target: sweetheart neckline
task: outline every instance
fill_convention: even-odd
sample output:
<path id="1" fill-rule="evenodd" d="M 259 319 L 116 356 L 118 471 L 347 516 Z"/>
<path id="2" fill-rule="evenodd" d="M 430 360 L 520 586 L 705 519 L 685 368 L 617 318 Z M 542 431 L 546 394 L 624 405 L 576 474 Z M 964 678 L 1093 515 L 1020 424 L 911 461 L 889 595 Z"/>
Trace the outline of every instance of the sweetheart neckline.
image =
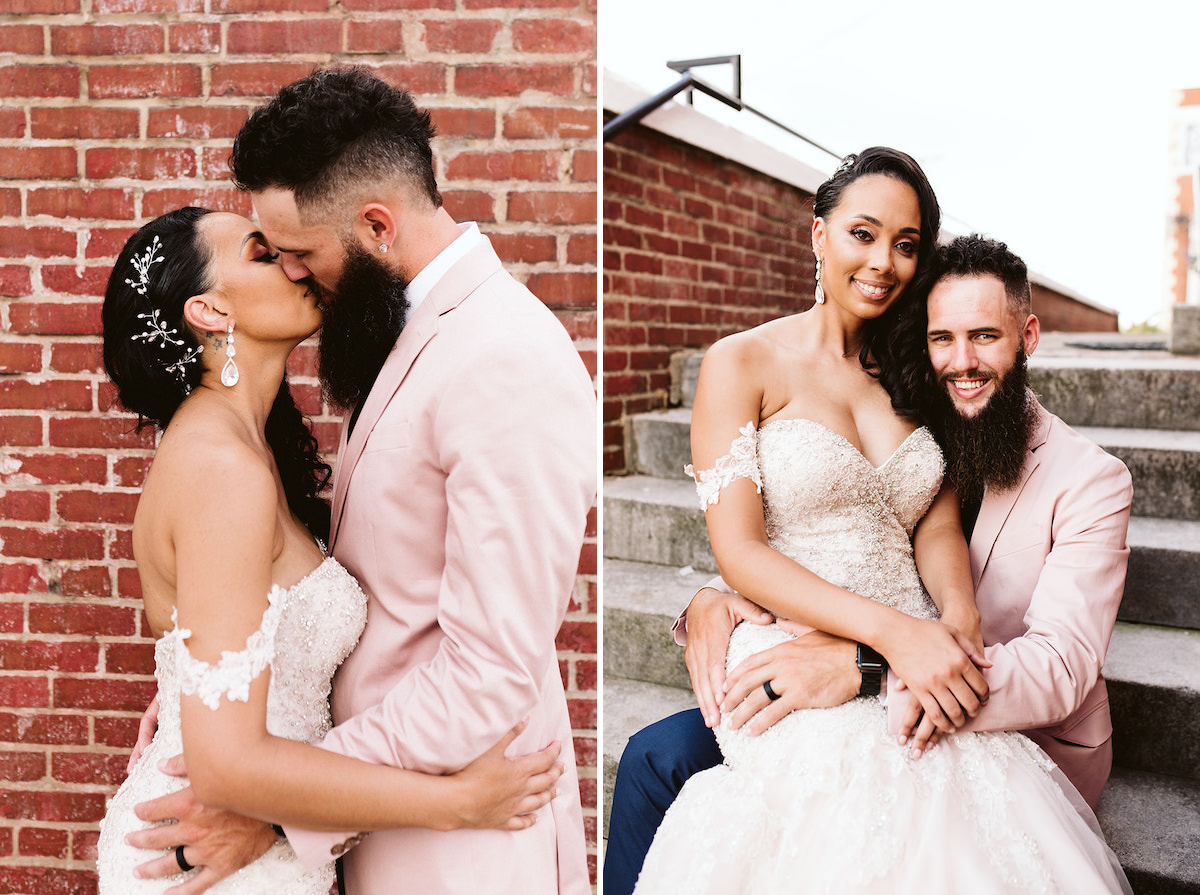
<path id="1" fill-rule="evenodd" d="M 919 426 L 907 435 L 880 466 L 876 466 L 845 436 L 822 423 L 808 418 L 800 417 L 793 418 L 779 418 L 773 419 L 757 427 L 760 433 L 769 427 L 777 424 L 800 423 L 806 423 L 816 427 L 832 436 L 848 447 L 870 468 L 878 473 L 886 469 L 890 464 L 919 432 L 928 432 L 927 426 Z"/>

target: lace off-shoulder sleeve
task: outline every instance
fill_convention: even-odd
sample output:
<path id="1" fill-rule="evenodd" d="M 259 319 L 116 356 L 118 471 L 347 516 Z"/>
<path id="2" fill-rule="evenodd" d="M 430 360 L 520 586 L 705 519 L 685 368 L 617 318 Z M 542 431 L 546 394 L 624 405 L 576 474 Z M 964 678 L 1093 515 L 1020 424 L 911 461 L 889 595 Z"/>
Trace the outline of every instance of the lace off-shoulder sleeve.
<path id="1" fill-rule="evenodd" d="M 683 470 L 696 481 L 696 487 L 702 511 L 719 502 L 720 491 L 739 478 L 748 478 L 754 483 L 758 493 L 762 493 L 762 483 L 757 457 L 757 441 L 755 425 L 749 421 L 740 431 L 741 435 L 732 442 L 729 452 L 717 460 L 713 468 L 697 471 L 689 463 Z"/>
<path id="2" fill-rule="evenodd" d="M 215 665 L 193 658 L 184 641 L 193 635 L 190 629 L 176 627 L 176 656 L 182 694 L 197 695 L 210 710 L 218 710 L 221 695 L 232 701 L 248 702 L 250 685 L 275 658 L 275 637 L 282 612 L 286 591 L 275 585 L 269 595 L 269 605 L 263 616 L 260 628 L 247 639 L 245 648 L 239 651 L 223 651 L 221 659 Z M 173 621 L 177 622 L 177 615 L 173 613 Z"/>

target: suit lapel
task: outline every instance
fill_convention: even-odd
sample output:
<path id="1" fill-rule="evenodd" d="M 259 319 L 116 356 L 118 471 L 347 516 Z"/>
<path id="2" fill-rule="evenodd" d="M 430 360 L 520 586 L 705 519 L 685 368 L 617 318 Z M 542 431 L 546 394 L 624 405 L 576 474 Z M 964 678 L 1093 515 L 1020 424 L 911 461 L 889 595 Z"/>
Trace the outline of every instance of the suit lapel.
<path id="1" fill-rule="evenodd" d="M 1021 471 L 1021 479 L 1016 487 L 1002 492 L 989 488 L 985 493 L 969 545 L 974 586 L 978 588 L 980 580 L 988 562 L 998 536 L 1030 478 L 1040 461 L 1038 450 L 1046 442 L 1052 417 L 1035 401 L 1038 418 L 1038 424 Z"/>
<path id="2" fill-rule="evenodd" d="M 372 431 L 418 357 L 437 332 L 440 316 L 456 307 L 481 284 L 502 266 L 489 241 L 485 238 L 482 244 L 478 245 L 453 266 L 436 284 L 403 329 L 369 393 L 353 432 L 349 433 L 349 412 L 344 419 L 336 467 L 332 505 L 332 519 L 329 549 L 331 553 L 336 542 L 350 481 Z"/>

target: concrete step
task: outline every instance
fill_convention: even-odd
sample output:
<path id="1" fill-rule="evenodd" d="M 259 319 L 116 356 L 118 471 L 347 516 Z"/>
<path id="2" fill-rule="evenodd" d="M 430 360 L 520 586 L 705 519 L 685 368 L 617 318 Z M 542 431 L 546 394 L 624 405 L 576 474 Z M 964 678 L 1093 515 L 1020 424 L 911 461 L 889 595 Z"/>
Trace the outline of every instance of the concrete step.
<path id="1" fill-rule="evenodd" d="M 1200 430 L 1200 404 L 1194 397 L 1200 393 L 1200 358 L 1171 356 L 1165 352 L 1127 351 L 1079 352 L 1068 348 L 1053 349 L 1047 344 L 1029 359 L 1030 382 L 1044 406 L 1074 426 L 1092 426 L 1187 430 Z M 703 351 L 677 355 L 672 365 L 673 391 L 685 407 L 691 406 Z"/>
<path id="2" fill-rule="evenodd" d="M 1200 895 L 1200 782 L 1116 767 L 1097 811 L 1107 839 L 1125 869 L 1137 895 Z M 690 693 L 676 688 L 630 681 L 608 675 L 605 680 L 604 769 L 604 829 L 608 828 L 612 789 L 619 759 L 630 736 L 647 725 L 676 712 L 694 707 Z"/>
<path id="3" fill-rule="evenodd" d="M 1125 767 L 1200 779 L 1200 737 L 1179 735 L 1180 731 L 1195 731 L 1200 717 L 1200 631 L 1117 622 L 1103 669 L 1109 689 L 1114 729 L 1114 760 Z M 605 674 L 675 688 L 691 687 L 681 649 L 672 640 L 669 629 L 692 595 L 710 578 L 706 572 L 681 574 L 672 567 L 608 560 L 605 564 Z"/>
<path id="4" fill-rule="evenodd" d="M 1080 427 L 1078 431 L 1124 462 L 1130 470 L 1134 484 L 1133 512 L 1137 515 L 1200 520 L 1200 431 L 1172 431 L 1160 429 L 1135 429 L 1104 427 Z M 690 408 L 674 408 L 635 416 L 631 420 L 631 467 L 635 473 L 665 478 L 687 479 L 683 469 L 690 460 L 689 432 L 691 416 Z"/>
<path id="5" fill-rule="evenodd" d="M 677 567 L 692 566 L 695 570 L 716 573 L 716 564 L 709 546 L 704 521 L 691 480 L 644 476 L 611 477 L 604 481 L 604 548 L 607 557 Z M 1200 521 L 1135 516 L 1131 519 L 1128 536 L 1131 553 L 1126 587 L 1119 618 L 1129 621 L 1200 629 Z"/>

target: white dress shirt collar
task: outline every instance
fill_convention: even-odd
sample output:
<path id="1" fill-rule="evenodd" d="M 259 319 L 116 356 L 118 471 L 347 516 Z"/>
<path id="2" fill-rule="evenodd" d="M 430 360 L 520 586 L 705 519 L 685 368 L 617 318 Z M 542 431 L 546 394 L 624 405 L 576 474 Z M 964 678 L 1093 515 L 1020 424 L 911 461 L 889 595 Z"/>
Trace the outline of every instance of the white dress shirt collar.
<path id="1" fill-rule="evenodd" d="M 407 317 L 411 320 L 416 310 L 450 268 L 485 239 L 474 222 L 459 223 L 461 234 L 421 270 L 409 283 L 405 293 L 408 303 Z"/>

